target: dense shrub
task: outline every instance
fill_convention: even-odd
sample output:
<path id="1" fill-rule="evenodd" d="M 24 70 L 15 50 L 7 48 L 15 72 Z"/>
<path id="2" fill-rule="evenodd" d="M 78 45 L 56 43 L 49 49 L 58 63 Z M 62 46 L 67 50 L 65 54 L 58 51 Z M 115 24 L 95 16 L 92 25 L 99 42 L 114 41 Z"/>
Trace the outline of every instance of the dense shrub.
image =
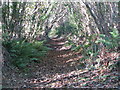
<path id="1" fill-rule="evenodd" d="M 7 49 L 10 54 L 10 55 L 12 58 L 11 60 L 12 64 L 16 66 L 21 69 L 26 69 L 27 65 L 29 65 L 30 62 L 38 60 L 38 61 L 42 59 L 40 58 L 47 54 L 47 51 L 50 49 L 42 44 L 45 42 L 41 41 L 41 42 L 39 41 L 38 43 L 38 41 L 31 43 L 23 41 L 24 40 L 19 41 L 15 40 L 10 40 L 12 41 L 3 41 L 3 43 L 2 43 L 5 48 Z"/>
<path id="2" fill-rule="evenodd" d="M 86 38 L 84 42 L 79 45 L 76 45 L 72 43 L 72 50 L 77 51 L 79 51 L 81 54 L 82 52 L 83 58 L 80 59 L 80 61 L 91 60 L 90 66 L 92 66 L 92 62 L 98 61 L 97 60 L 98 53 L 99 55 L 101 51 L 101 49 L 104 47 L 100 48 L 100 45 L 103 44 L 103 45 L 106 49 L 107 51 L 105 52 L 118 52 L 118 49 L 120 45 L 120 37 L 119 33 L 117 29 L 113 29 L 112 33 L 111 31 L 110 34 L 111 35 L 107 36 L 103 34 L 95 35 L 95 34 L 85 37 Z"/>
<path id="3" fill-rule="evenodd" d="M 120 44 L 120 37 L 119 33 L 117 29 L 113 29 L 111 33 L 110 31 L 110 36 L 107 36 L 103 34 L 98 35 L 100 36 L 100 39 L 95 42 L 97 43 L 103 43 L 106 48 L 113 51 L 115 50 L 115 51 L 119 48 Z"/>

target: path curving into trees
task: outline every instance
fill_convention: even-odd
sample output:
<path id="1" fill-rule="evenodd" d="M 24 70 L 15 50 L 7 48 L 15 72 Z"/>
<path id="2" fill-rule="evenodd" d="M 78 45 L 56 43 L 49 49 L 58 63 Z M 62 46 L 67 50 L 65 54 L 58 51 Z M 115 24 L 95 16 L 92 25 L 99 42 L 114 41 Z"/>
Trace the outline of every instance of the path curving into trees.
<path id="1" fill-rule="evenodd" d="M 89 70 L 85 68 L 84 64 L 79 60 L 82 58 L 82 54 L 79 52 L 71 51 L 70 48 L 63 47 L 66 41 L 66 39 L 64 38 L 54 38 L 49 42 L 47 44 L 51 45 L 48 47 L 52 48 L 44 58 L 43 56 L 43 59 L 41 63 L 34 63 L 28 66 L 30 69 L 29 73 L 19 76 L 18 73 L 14 72 L 13 72 L 15 80 L 19 81 L 16 84 L 14 81 L 10 87 L 27 88 L 67 88 L 65 87 L 69 88 L 73 87 L 77 88 L 81 87 L 82 88 L 91 87 L 95 87 L 97 86 L 102 88 L 111 87 L 117 87 L 116 81 L 117 83 L 118 81 L 118 80 L 114 78 L 111 80 L 113 80 L 112 83 L 109 83 L 108 82 L 112 82 L 110 81 L 110 77 L 106 77 L 107 80 L 105 83 L 101 81 L 103 79 L 99 79 L 98 76 L 102 74 L 113 76 L 117 75 L 119 74 L 114 71 L 115 72 L 110 72 L 110 71 L 106 69 L 104 70 L 97 69 L 93 70 Z M 61 49 L 61 48 L 65 48 L 66 49 Z M 106 86 L 106 83 L 107 82 L 108 84 Z M 81 62 L 81 67 L 80 65 Z M 7 79 L 9 82 L 8 78 Z"/>
<path id="2" fill-rule="evenodd" d="M 1 22 L 2 36 L 2 52 L 0 52 L 3 57 L 0 62 L 2 66 L 2 81 L 3 88 L 65 88 L 95 88 L 119 88 L 120 83 L 119 79 L 120 73 L 120 39 L 119 16 L 120 12 L 119 7 L 120 7 L 118 2 L 85 2 L 81 0 L 78 2 L 71 2 L 73 1 L 65 2 L 12 2 L 14 1 L 9 2 L 1 2 L 0 10 L 2 11 L 2 18 Z"/>

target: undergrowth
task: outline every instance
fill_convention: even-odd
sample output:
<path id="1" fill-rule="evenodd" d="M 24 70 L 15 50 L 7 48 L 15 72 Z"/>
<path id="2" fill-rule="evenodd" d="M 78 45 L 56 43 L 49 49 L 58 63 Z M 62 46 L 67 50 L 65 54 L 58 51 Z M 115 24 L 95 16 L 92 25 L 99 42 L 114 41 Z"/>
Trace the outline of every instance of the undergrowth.
<path id="1" fill-rule="evenodd" d="M 109 55 L 111 53 L 119 53 L 120 40 L 120 36 L 118 31 L 117 29 L 113 29 L 109 36 L 107 36 L 103 34 L 95 34 L 88 36 L 84 37 L 86 38 L 84 42 L 79 45 L 74 44 L 76 43 L 70 42 L 69 41 L 69 45 L 72 45 L 72 49 L 70 50 L 76 51 L 82 53 L 83 57 L 83 58 L 80 59 L 80 63 L 81 63 L 83 62 L 86 67 L 89 68 L 96 68 L 97 65 L 98 69 L 100 65 L 101 67 L 101 64 L 100 64 L 102 61 L 101 55 L 100 55 L 102 51 L 104 54 L 107 53 L 108 51 Z M 119 65 L 118 67 L 119 61 L 116 63 L 114 63 L 112 64 L 113 68 L 117 66 L 117 68 L 120 67 Z M 120 58 L 118 57 L 116 61 Z M 104 48 L 104 51 L 101 50 Z M 107 59 L 110 58 L 109 56 Z M 106 55 L 102 55 L 104 56 Z M 81 64 L 80 65 L 81 68 Z M 109 65 L 108 67 L 110 67 Z M 103 65 L 104 67 L 104 64 Z"/>
<path id="2" fill-rule="evenodd" d="M 19 40 L 12 40 L 10 41 L 3 41 L 3 43 L 2 43 L 5 48 L 6 48 L 10 55 L 12 59 L 10 61 L 13 65 L 24 71 L 25 71 L 29 70 L 27 66 L 32 62 L 36 61 L 39 62 L 43 59 L 40 59 L 45 56 L 47 53 L 47 51 L 51 48 L 49 48 L 45 46 L 44 45 L 44 41 L 36 41 L 32 43 L 26 42 L 22 40 L 18 41 Z"/>

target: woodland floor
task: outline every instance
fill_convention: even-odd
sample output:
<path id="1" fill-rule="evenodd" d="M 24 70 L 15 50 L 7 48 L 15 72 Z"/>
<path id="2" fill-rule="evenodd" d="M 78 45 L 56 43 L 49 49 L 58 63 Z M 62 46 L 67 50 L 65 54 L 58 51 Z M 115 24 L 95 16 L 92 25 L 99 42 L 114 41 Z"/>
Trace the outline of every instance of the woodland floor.
<path id="1" fill-rule="evenodd" d="M 90 87 L 107 88 L 117 88 L 120 83 L 117 77 L 119 76 L 119 74 L 116 70 L 110 71 L 109 69 L 105 69 L 103 70 L 99 69 L 89 70 L 83 67 L 84 68 L 79 68 L 79 63 L 80 63 L 79 59 L 83 57 L 82 56 L 81 53 L 76 52 L 72 51 L 69 50 L 70 47 L 64 47 L 65 41 L 65 40 L 61 38 L 62 39 L 54 39 L 50 42 L 48 43 L 52 46 L 49 46 L 54 49 L 50 51 L 49 51 L 47 55 L 43 59 L 41 63 L 33 63 L 29 66 L 28 67 L 30 68 L 30 72 L 26 73 L 20 73 L 18 69 L 16 69 L 12 70 L 12 69 L 7 67 L 3 67 L 3 87 L 6 88 L 23 88 L 21 87 L 28 88 L 66 88 L 86 88 Z M 104 77 L 102 77 L 100 79 L 100 75 Z"/>

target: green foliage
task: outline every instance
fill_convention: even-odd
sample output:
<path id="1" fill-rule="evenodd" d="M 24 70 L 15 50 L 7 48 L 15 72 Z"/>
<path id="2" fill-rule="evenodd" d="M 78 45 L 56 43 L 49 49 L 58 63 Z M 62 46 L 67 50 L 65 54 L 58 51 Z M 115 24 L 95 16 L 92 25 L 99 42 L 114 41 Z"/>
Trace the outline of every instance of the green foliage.
<path id="1" fill-rule="evenodd" d="M 86 63 L 80 63 L 78 67 L 78 68 L 82 69 L 86 67 Z"/>
<path id="2" fill-rule="evenodd" d="M 97 37 L 98 36 L 94 34 L 92 35 L 84 37 L 86 38 L 84 42 L 79 45 L 73 47 L 72 50 L 82 53 L 83 57 L 83 58 L 80 59 L 80 62 L 84 62 L 84 63 L 85 67 L 90 66 L 91 68 L 92 65 L 92 61 L 93 63 L 99 53 L 99 48 L 98 50 L 99 46 L 99 45 L 95 43 L 95 41 Z M 89 63 L 85 60 L 91 60 L 90 63 L 91 61 L 90 65 L 85 64 L 85 63 Z"/>
<path id="3" fill-rule="evenodd" d="M 39 42 L 37 41 L 33 43 L 30 43 L 22 41 L 17 41 L 14 40 L 10 41 L 5 41 L 3 42 L 3 46 L 6 47 L 9 52 L 11 57 L 12 57 L 12 61 L 11 59 L 12 64 L 18 67 L 18 68 L 26 70 L 27 65 L 29 65 L 29 63 L 33 61 L 40 60 L 41 57 L 45 56 L 47 52 L 49 49 L 49 48 L 43 45 L 43 42 Z"/>
<path id="4" fill-rule="evenodd" d="M 73 46 L 72 50 L 77 51 L 78 51 L 83 54 L 83 58 L 80 59 L 80 61 L 84 62 L 82 61 L 87 62 L 84 60 L 90 60 L 91 64 L 90 62 L 90 65 L 87 66 L 92 66 L 93 63 L 91 62 L 97 61 L 97 55 L 98 55 L 100 51 L 99 47 L 100 43 L 103 43 L 108 50 L 113 50 L 111 51 L 116 50 L 117 50 L 117 49 L 120 45 L 120 40 L 119 42 L 120 38 L 118 30 L 114 29 L 112 30 L 114 31 L 110 32 L 110 36 L 107 36 L 103 34 L 97 35 L 93 34 L 95 35 L 86 36 L 85 39 L 86 37 L 85 41 L 81 44 L 79 45 L 75 45 L 74 43 L 74 48 Z M 111 65 L 110 68 L 115 67 L 116 67 L 115 65 L 118 65 L 116 64 L 114 65 Z M 101 39 L 98 39 L 98 35 L 100 38 Z"/>
<path id="5" fill-rule="evenodd" d="M 71 45 L 74 47 L 70 50 L 77 51 L 81 50 L 79 49 L 83 47 L 81 45 L 77 46 L 75 45 Z"/>
<path id="6" fill-rule="evenodd" d="M 98 49 L 98 44 L 96 44 L 94 39 L 98 36 L 95 35 L 90 35 L 92 36 L 87 36 L 86 39 L 86 41 L 80 45 L 77 46 L 72 49 L 72 50 L 79 51 L 79 49 L 82 53 L 84 53 L 85 56 L 96 56 L 97 55 L 99 50 Z M 80 50 L 80 49 L 81 49 L 82 50 Z"/>
<path id="7" fill-rule="evenodd" d="M 98 43 L 103 43 L 106 47 L 107 49 L 112 50 L 116 50 L 120 45 L 120 37 L 119 33 L 117 29 L 113 29 L 113 31 L 109 33 L 112 35 L 108 36 L 107 36 L 103 34 L 98 35 L 100 36 L 100 39 L 95 42 Z"/>
<path id="8" fill-rule="evenodd" d="M 77 29 L 75 25 L 76 24 L 74 24 L 67 22 L 65 23 L 59 27 L 57 29 L 57 33 L 55 34 L 62 35 L 75 34 L 78 30 Z"/>
<path id="9" fill-rule="evenodd" d="M 113 31 L 109 33 L 112 35 L 112 38 L 117 38 L 119 35 L 119 33 L 117 29 L 113 29 Z"/>
<path id="10" fill-rule="evenodd" d="M 49 37 L 51 37 L 55 36 L 58 32 L 58 31 L 54 29 L 53 28 L 49 34 Z"/>

